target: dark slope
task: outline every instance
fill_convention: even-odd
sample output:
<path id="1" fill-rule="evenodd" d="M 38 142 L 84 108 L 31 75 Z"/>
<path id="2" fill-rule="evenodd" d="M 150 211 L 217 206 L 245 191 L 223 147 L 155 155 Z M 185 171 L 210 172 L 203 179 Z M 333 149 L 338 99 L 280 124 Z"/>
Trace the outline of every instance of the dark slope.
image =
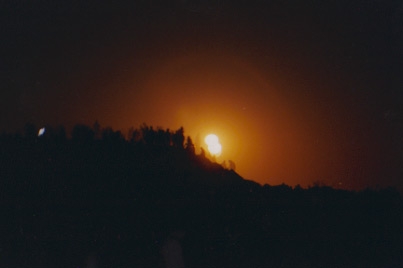
<path id="1" fill-rule="evenodd" d="M 0 266 L 7 267 L 89 267 L 88 261 L 100 267 L 159 267 L 161 243 L 172 230 L 186 230 L 186 236 L 182 242 L 187 267 L 377 267 L 398 266 L 402 264 L 403 232 L 402 202 L 398 193 L 392 189 L 376 191 L 351 192 L 324 187 L 315 187 L 308 189 L 292 188 L 285 185 L 277 186 L 261 185 L 245 180 L 236 173 L 212 162 L 202 155 L 196 155 L 189 144 L 184 145 L 184 137 L 179 134 L 178 142 L 169 141 L 165 144 L 145 138 L 126 140 L 113 131 L 99 138 L 79 134 L 68 140 L 62 136 L 36 137 L 22 137 L 5 135 L 1 137 L 0 165 L 1 187 Z"/>

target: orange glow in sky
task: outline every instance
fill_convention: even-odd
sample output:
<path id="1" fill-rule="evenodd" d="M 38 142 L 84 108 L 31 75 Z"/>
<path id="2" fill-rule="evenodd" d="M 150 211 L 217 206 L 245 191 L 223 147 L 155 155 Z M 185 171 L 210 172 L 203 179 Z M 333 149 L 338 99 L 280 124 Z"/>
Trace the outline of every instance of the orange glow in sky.
<path id="1" fill-rule="evenodd" d="M 28 16 L 8 16 L 3 46 L 5 78 L 0 80 L 0 99 L 2 110 L 0 120 L 0 132 L 19 128 L 29 121 L 39 126 L 64 125 L 69 131 L 75 123 L 93 125 L 97 119 L 103 128 L 108 126 L 126 133 L 130 127 L 138 128 L 144 123 L 150 126 L 173 130 L 183 127 L 195 144 L 196 152 L 207 147 L 203 138 L 210 133 L 218 135 L 222 150 L 216 162 L 233 161 L 239 174 L 246 179 L 273 185 L 284 183 L 305 186 L 321 181 L 330 186 L 353 188 L 402 184 L 402 108 L 400 47 L 402 38 L 394 4 L 370 5 L 363 10 L 356 8 L 360 3 L 346 5 L 333 1 L 323 5 L 298 4 L 281 1 L 259 1 L 245 5 L 232 1 L 177 1 L 167 4 L 162 1 L 117 1 L 113 8 L 100 7 L 76 12 L 78 6 L 74 5 L 60 13 L 59 5 L 47 8 L 32 9 L 29 5 L 22 5 Z M 187 5 L 203 6 L 190 10 Z M 378 12 L 381 5 L 386 11 Z M 54 29 L 61 29 L 55 36 Z"/>
<path id="2" fill-rule="evenodd" d="M 317 81 L 309 81 L 305 83 L 297 83 L 293 76 L 285 77 L 265 71 L 242 56 L 232 52 L 195 50 L 183 56 L 172 55 L 150 60 L 141 75 L 133 75 L 129 68 L 117 78 L 102 83 L 94 79 L 100 86 L 96 87 L 100 94 L 92 91 L 79 96 L 77 103 L 82 99 L 83 104 L 89 101 L 100 105 L 78 105 L 76 109 L 70 113 L 67 123 L 81 122 L 91 125 L 97 120 L 104 126 L 110 126 L 126 134 L 129 127 L 138 127 L 144 123 L 156 127 L 175 129 L 184 126 L 185 135 L 191 137 L 196 147 L 196 152 L 200 152 L 200 148 L 208 149 L 204 142 L 204 137 L 212 132 L 220 138 L 222 152 L 215 160 L 220 163 L 229 160 L 235 163 L 237 172 L 246 179 L 273 185 L 284 183 L 291 185 L 307 186 L 316 181 L 323 181 L 329 185 L 339 185 L 340 180 L 347 187 L 348 181 L 357 176 L 369 178 L 378 176 L 380 166 L 373 164 L 370 169 L 360 172 L 357 153 L 362 154 L 365 149 L 360 147 L 353 151 L 349 148 L 350 136 L 335 124 L 339 117 L 348 118 L 346 114 L 327 106 L 317 97 L 309 94 L 311 87 L 318 87 Z M 371 161 L 370 155 L 367 159 L 360 157 L 359 162 Z"/>
<path id="3" fill-rule="evenodd" d="M 203 139 L 207 134 L 214 133 L 219 137 L 223 149 L 217 161 L 232 160 L 236 165 L 236 171 L 246 178 L 262 183 L 279 184 L 287 178 L 290 184 L 304 184 L 300 174 L 306 174 L 307 169 L 313 169 L 311 152 L 301 144 L 308 132 L 294 115 L 289 103 L 284 98 L 274 82 L 260 74 L 258 70 L 241 58 L 230 54 L 215 54 L 195 53 L 188 56 L 169 58 L 155 66 L 141 83 L 133 81 L 127 85 L 128 89 L 112 97 L 111 102 L 120 103 L 120 110 L 114 114 L 104 114 L 104 118 L 110 117 L 106 124 L 122 128 L 129 126 L 137 126 L 144 122 L 150 125 L 174 129 L 184 126 L 185 135 L 190 135 L 194 141 L 197 152 L 201 146 L 207 149 Z M 313 177 L 321 175 L 310 172 Z"/>

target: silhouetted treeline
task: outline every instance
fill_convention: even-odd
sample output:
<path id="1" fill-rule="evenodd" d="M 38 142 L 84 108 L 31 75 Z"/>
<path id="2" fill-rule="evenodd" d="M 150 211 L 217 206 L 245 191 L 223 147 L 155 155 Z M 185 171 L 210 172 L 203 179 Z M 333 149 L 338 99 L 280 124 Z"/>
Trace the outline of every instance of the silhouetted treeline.
<path id="1" fill-rule="evenodd" d="M 0 233 L 0 267 L 88 267 L 97 263 L 97 267 L 161 267 L 160 249 L 164 240 L 172 230 L 185 230 L 186 234 L 182 242 L 186 267 L 401 267 L 403 263 L 403 209 L 401 196 L 394 188 L 356 192 L 316 186 L 306 189 L 300 187 L 260 185 L 242 178 L 236 173 L 208 160 L 203 153 L 197 156 L 191 138 L 186 136 L 183 128 L 173 131 L 144 125 L 137 129 L 131 129 L 126 138 L 122 133 L 95 123 L 92 127 L 77 124 L 69 135 L 62 127 L 45 129 L 45 133 L 38 137 L 38 128 L 27 124 L 23 134 L 3 134 L 0 138 L 0 210 L 1 214 Z"/>

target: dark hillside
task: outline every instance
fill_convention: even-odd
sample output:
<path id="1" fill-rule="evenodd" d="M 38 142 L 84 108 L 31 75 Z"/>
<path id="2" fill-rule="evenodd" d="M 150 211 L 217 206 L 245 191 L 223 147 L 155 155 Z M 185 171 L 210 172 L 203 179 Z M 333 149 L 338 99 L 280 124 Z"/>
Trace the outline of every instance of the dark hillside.
<path id="1" fill-rule="evenodd" d="M 212 162 L 202 154 L 195 154 L 191 139 L 185 140 L 183 129 L 175 131 L 156 130 L 145 125 L 126 140 L 120 133 L 107 128 L 102 131 L 84 126 L 75 126 L 70 139 L 61 131 L 54 131 L 37 138 L 35 131 L 21 135 L 2 135 L 0 139 L 0 211 L 1 215 L 0 238 L 0 267 L 158 267 L 161 263 L 161 247 L 168 234 L 176 229 L 186 231 L 182 244 L 186 267 L 403 267 L 403 209 L 401 197 L 394 189 L 372 190 L 353 192 L 325 187 L 302 188 L 298 187 L 261 185 L 244 179 L 235 172 Z"/>

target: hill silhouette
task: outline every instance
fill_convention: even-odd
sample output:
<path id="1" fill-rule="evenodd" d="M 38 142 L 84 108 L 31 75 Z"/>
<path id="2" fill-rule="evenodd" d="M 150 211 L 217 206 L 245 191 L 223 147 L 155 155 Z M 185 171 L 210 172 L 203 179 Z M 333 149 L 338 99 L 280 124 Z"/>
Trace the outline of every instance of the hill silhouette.
<path id="1" fill-rule="evenodd" d="M 63 128 L 49 128 L 39 137 L 36 126 L 27 124 L 23 134 L 4 134 L 0 136 L 1 207 L 0 266 L 5 267 L 163 267 L 161 253 L 162 244 L 172 232 L 181 231 L 185 233 L 181 242 L 186 267 L 403 267 L 403 209 L 401 196 L 395 189 L 367 190 L 359 192 L 347 191 L 319 185 L 306 189 L 299 187 L 261 185 L 244 179 L 235 172 L 207 158 L 204 152 L 197 154 L 190 137 L 185 137 L 183 128 L 173 131 L 144 125 L 131 130 L 128 138 L 110 128 L 101 128 L 97 122 L 93 127 L 76 125 L 69 136 Z"/>

